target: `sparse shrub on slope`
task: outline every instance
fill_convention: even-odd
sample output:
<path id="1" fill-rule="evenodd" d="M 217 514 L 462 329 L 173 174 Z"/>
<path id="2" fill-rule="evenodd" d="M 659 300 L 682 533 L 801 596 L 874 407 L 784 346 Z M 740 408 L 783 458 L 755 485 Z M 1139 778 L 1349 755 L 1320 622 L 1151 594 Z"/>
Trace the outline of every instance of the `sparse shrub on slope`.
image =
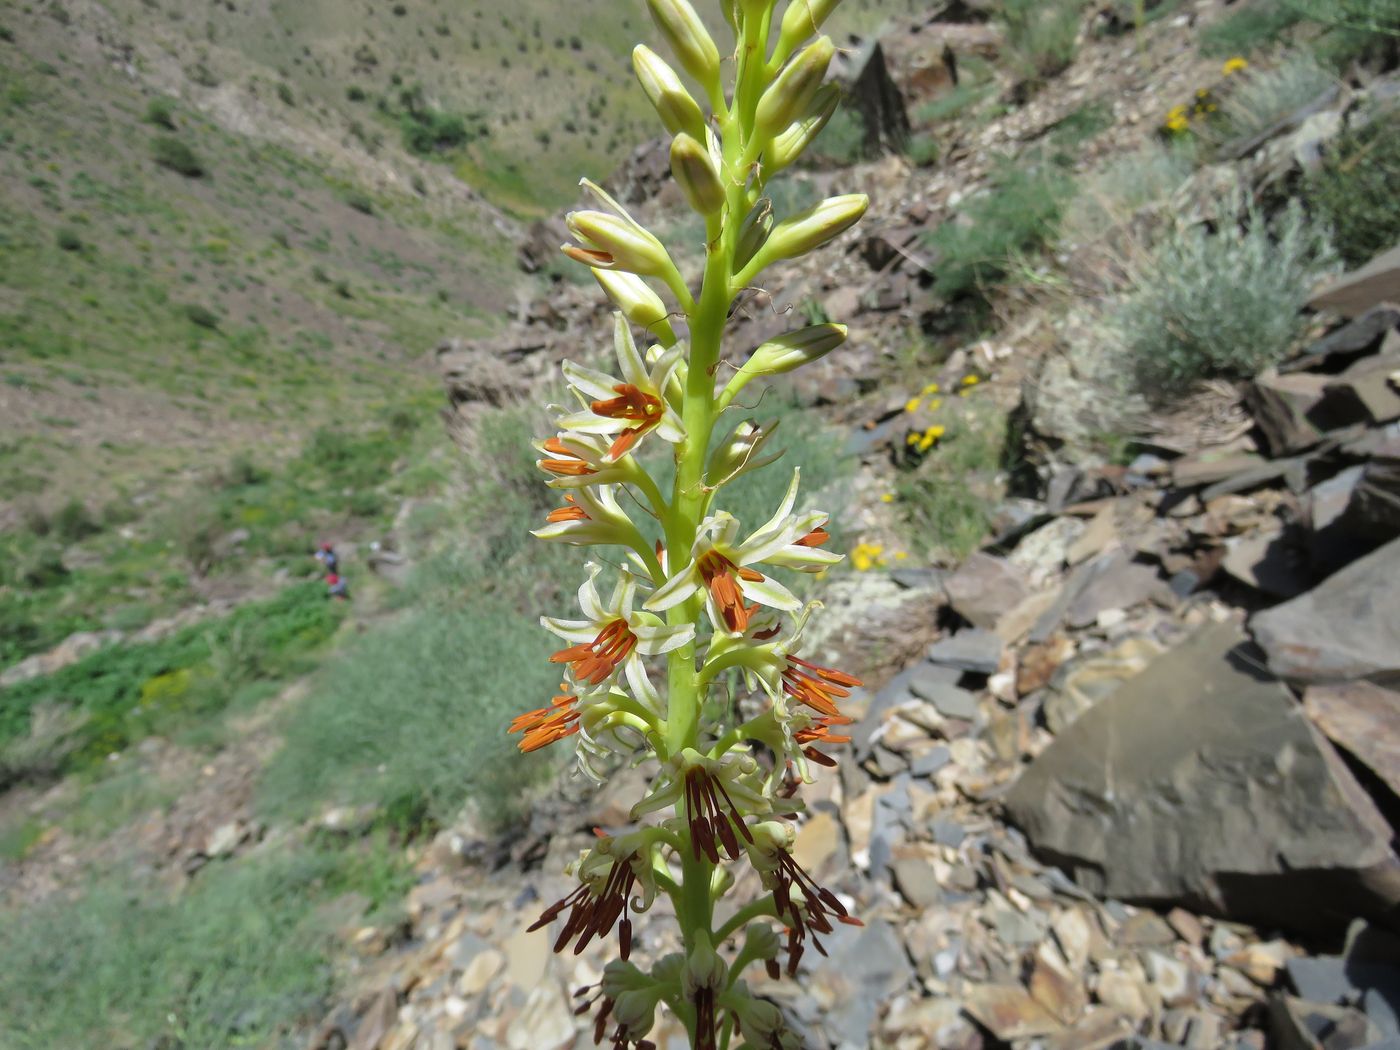
<path id="1" fill-rule="evenodd" d="M 1108 323 L 1120 338 L 1127 362 L 1144 394 L 1162 403 L 1181 395 L 1195 381 L 1212 376 L 1247 377 L 1282 358 L 1301 329 L 1300 311 L 1317 279 L 1333 262 L 1329 241 L 1294 204 L 1281 214 L 1273 227 L 1251 208 L 1243 225 L 1230 223 L 1213 233 L 1202 226 L 1171 227 L 1135 275 L 1132 288 Z"/>
<path id="2" fill-rule="evenodd" d="M 1230 89 L 1221 103 L 1218 124 L 1211 136 L 1221 141 L 1230 142 L 1248 139 L 1274 126 L 1277 122 L 1316 100 L 1335 84 L 1335 78 L 1308 56 L 1299 54 L 1288 57 L 1272 68 L 1251 68 L 1233 78 Z"/>
<path id="3" fill-rule="evenodd" d="M 156 164 L 190 178 L 202 177 L 205 173 L 205 167 L 190 147 L 181 140 L 172 136 L 161 136 L 152 141 L 152 155 Z"/>
<path id="4" fill-rule="evenodd" d="M 1353 128 L 1337 140 L 1320 171 L 1308 182 L 1306 197 L 1333 229 L 1336 248 L 1348 266 L 1358 266 L 1400 241 L 1400 125 L 1400 109 L 1393 108 L 1359 128 Z"/>
<path id="5" fill-rule="evenodd" d="M 1020 166 L 1007 162 L 992 177 L 990 189 L 969 201 L 957 219 L 943 223 L 927 239 L 939 257 L 935 267 L 935 288 L 941 295 L 952 297 L 973 291 L 982 291 L 1004 279 L 1022 255 L 1039 250 L 1053 241 L 1063 207 L 1073 190 L 1072 180 L 1059 168 L 1043 163 Z"/>
<path id="6" fill-rule="evenodd" d="M 998 18 L 1004 24 L 1006 49 L 1014 69 L 1023 78 L 1033 81 L 1043 81 L 1060 73 L 1072 63 L 1077 52 L 1083 5 L 1081 0 L 1001 0 L 997 7 Z"/>

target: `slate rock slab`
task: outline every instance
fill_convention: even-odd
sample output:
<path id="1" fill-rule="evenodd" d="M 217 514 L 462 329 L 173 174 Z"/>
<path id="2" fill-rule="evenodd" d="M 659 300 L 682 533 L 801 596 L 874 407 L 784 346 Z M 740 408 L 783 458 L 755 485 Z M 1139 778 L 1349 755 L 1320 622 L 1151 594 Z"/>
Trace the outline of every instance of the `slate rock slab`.
<path id="1" fill-rule="evenodd" d="M 1400 901 L 1400 863 L 1389 849 L 1390 828 L 1325 740 L 1318 735 L 1288 692 L 1239 657 L 1240 630 L 1229 623 L 1212 625 L 1165 654 L 1072 724 L 1027 768 L 1007 796 L 1007 811 L 1037 851 L 1066 870 L 1080 886 L 1102 897 L 1158 904 L 1177 903 L 1233 919 L 1305 932 L 1335 932 L 1358 914 L 1384 915 Z"/>
<path id="2" fill-rule="evenodd" d="M 1301 682 L 1317 683 L 1364 679 L 1379 681 L 1400 679 L 1400 586 L 1400 539 L 1394 540 L 1337 572 L 1309 592 L 1254 616 L 1249 625 L 1254 638 L 1266 652 L 1269 670 L 1277 676 Z"/>
<path id="3" fill-rule="evenodd" d="M 1308 687 L 1304 696 L 1305 710 L 1319 728 L 1336 744 L 1348 752 L 1400 798 L 1400 693 L 1365 681 Z"/>
<path id="4" fill-rule="evenodd" d="M 1385 302 L 1400 302 L 1400 244 L 1377 256 L 1360 268 L 1344 275 L 1310 300 L 1308 305 L 1315 309 L 1329 309 L 1348 317 L 1357 317 Z"/>
<path id="5" fill-rule="evenodd" d="M 1028 595 L 1029 589 L 1024 576 L 1018 568 L 1005 559 L 978 552 L 967 558 L 952 576 L 944 582 L 944 589 L 950 603 L 956 612 L 975 626 L 989 630 L 993 628 L 1002 615 L 1014 608 Z"/>

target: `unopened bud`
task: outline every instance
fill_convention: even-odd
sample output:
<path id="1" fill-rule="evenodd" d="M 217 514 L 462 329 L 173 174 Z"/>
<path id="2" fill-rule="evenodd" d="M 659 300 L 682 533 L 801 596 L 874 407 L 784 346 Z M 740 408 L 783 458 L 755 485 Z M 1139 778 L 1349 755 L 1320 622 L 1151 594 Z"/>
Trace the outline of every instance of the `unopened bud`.
<path id="1" fill-rule="evenodd" d="M 720 58 L 716 45 L 688 0 L 647 0 L 653 20 L 684 68 L 708 91 L 718 86 Z"/>
<path id="2" fill-rule="evenodd" d="M 775 261 L 797 257 L 826 244 L 856 223 L 866 211 L 869 201 L 865 194 L 849 194 L 825 199 L 812 208 L 777 225 L 768 238 L 763 250 L 755 260 L 765 265 Z"/>
<path id="3" fill-rule="evenodd" d="M 753 376 L 781 374 L 820 359 L 843 343 L 847 336 L 847 325 L 833 323 L 826 323 L 807 327 L 782 335 L 759 346 L 740 370 Z"/>
<path id="4" fill-rule="evenodd" d="M 589 210 L 572 212 L 566 216 L 566 226 L 583 243 L 581 248 L 571 251 L 575 246 L 565 246 L 565 253 L 598 269 L 620 269 L 643 275 L 661 276 L 674 271 L 674 265 L 661 242 L 643 228 L 620 217 L 602 212 Z"/>
<path id="5" fill-rule="evenodd" d="M 772 202 L 767 198 L 760 198 L 742 222 L 737 238 L 733 268 L 736 273 L 743 269 L 766 243 L 774 224 Z"/>
<path id="6" fill-rule="evenodd" d="M 615 997 L 612 1018 L 622 1026 L 629 1037 L 641 1037 L 650 1032 L 655 1022 L 655 1010 L 661 996 L 661 990 L 653 987 L 644 990 L 640 989 L 625 991 Z"/>
<path id="7" fill-rule="evenodd" d="M 745 420 L 736 426 L 727 440 L 712 453 L 705 475 L 705 484 L 713 486 L 728 482 L 741 475 L 766 465 L 780 458 L 782 452 L 762 455 L 762 448 L 773 435 L 778 425 L 778 420 L 762 425 Z"/>
<path id="8" fill-rule="evenodd" d="M 791 0 L 785 11 L 780 26 L 779 49 L 789 53 L 812 35 L 816 33 L 838 5 L 841 0 Z"/>
<path id="9" fill-rule="evenodd" d="M 673 135 L 684 132 L 698 138 L 704 134 L 704 116 L 698 104 L 686 89 L 673 69 L 656 53 L 644 45 L 637 45 L 633 52 L 633 64 L 638 80 L 657 112 L 664 126 Z"/>
<path id="10" fill-rule="evenodd" d="M 650 987 L 654 984 L 654 981 L 633 964 L 622 960 L 612 960 L 605 967 L 600 985 L 604 995 L 615 999 L 626 991 Z"/>
<path id="11" fill-rule="evenodd" d="M 765 960 L 776 958 L 781 947 L 781 940 L 770 924 L 762 922 L 750 924 L 746 931 L 745 951 L 756 959 Z"/>
<path id="12" fill-rule="evenodd" d="M 725 199 L 725 191 L 712 158 L 705 146 L 690 134 L 682 133 L 673 138 L 670 153 L 672 174 L 691 207 L 697 212 L 706 216 L 713 215 L 723 207 Z"/>
<path id="13" fill-rule="evenodd" d="M 662 299 L 636 274 L 618 270 L 595 269 L 591 272 L 604 291 L 630 322 L 646 330 L 662 344 L 667 346 L 674 345 L 675 335 L 669 320 L 669 313 Z"/>
<path id="14" fill-rule="evenodd" d="M 768 178 L 787 167 L 800 157 L 825 127 L 841 101 L 842 93 L 839 85 L 832 83 L 821 86 L 811 100 L 806 113 L 773 139 L 764 152 L 764 166 Z"/>
<path id="15" fill-rule="evenodd" d="M 696 990 L 703 988 L 723 988 L 728 968 L 724 961 L 713 949 L 707 936 L 701 935 L 695 938 L 695 942 L 687 956 L 685 968 L 682 974 L 682 987 L 688 999 L 693 998 Z"/>
<path id="16" fill-rule="evenodd" d="M 822 84 L 835 49 L 829 37 L 822 36 L 802 51 L 789 62 L 764 92 L 757 105 L 754 124 L 756 135 L 765 142 L 782 132 L 807 111 L 812 99 Z"/>

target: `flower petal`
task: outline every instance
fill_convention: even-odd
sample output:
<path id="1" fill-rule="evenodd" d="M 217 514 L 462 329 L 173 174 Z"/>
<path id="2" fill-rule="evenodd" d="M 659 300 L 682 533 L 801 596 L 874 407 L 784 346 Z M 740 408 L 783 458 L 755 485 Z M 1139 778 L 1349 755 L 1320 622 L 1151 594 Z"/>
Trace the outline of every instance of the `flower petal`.
<path id="1" fill-rule="evenodd" d="M 770 578 L 759 581 L 740 580 L 739 587 L 744 596 L 763 605 L 788 611 L 799 609 L 802 603 L 785 586 Z"/>
<path id="2" fill-rule="evenodd" d="M 611 398 L 615 396 L 618 382 L 614 377 L 579 364 L 570 360 L 565 360 L 561 367 L 568 382 L 590 400 Z"/>
<path id="3" fill-rule="evenodd" d="M 666 610 L 686 600 L 701 587 L 701 579 L 696 563 L 692 561 L 664 583 L 643 603 L 643 608 L 654 612 Z"/>

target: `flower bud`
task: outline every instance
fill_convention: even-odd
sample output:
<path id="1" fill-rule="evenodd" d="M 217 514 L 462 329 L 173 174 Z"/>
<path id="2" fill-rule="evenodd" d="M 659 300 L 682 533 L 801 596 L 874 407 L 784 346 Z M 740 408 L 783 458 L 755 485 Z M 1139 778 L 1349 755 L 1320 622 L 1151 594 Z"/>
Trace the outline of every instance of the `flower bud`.
<path id="1" fill-rule="evenodd" d="M 841 0 L 791 0 L 781 20 L 778 48 L 782 52 L 790 53 L 818 30 L 838 5 Z"/>
<path id="2" fill-rule="evenodd" d="M 666 346 L 674 345 L 676 337 L 669 321 L 669 313 L 662 299 L 636 274 L 618 270 L 599 269 L 595 267 L 592 272 L 599 285 L 630 322 L 646 330 Z"/>
<path id="3" fill-rule="evenodd" d="M 834 323 L 824 323 L 790 332 L 764 343 L 756 349 L 740 371 L 753 376 L 781 374 L 820 359 L 846 340 L 847 326 Z"/>
<path id="4" fill-rule="evenodd" d="M 806 113 L 773 139 L 764 150 L 764 163 L 767 176 L 770 177 L 790 165 L 803 153 L 824 128 L 841 101 L 842 93 L 839 85 L 833 83 L 822 86 L 811 99 Z"/>
<path id="5" fill-rule="evenodd" d="M 746 931 L 746 941 L 744 950 L 758 960 L 766 960 L 776 958 L 780 950 L 782 942 L 777 934 L 768 923 L 758 922 L 750 925 Z"/>
<path id="6" fill-rule="evenodd" d="M 727 975 L 728 966 L 711 946 L 708 937 L 702 934 L 696 937 L 694 945 L 686 958 L 686 964 L 682 976 L 682 987 L 688 999 L 693 999 L 695 991 L 702 988 L 722 988 Z"/>
<path id="7" fill-rule="evenodd" d="M 758 102 L 754 120 L 755 134 L 762 141 L 768 141 L 780 133 L 806 112 L 815 94 L 822 84 L 835 49 L 829 37 L 822 36 L 792 59 L 767 88 Z"/>
<path id="8" fill-rule="evenodd" d="M 633 64 L 638 80 L 657 112 L 664 126 L 673 135 L 684 132 L 699 138 L 704 132 L 704 116 L 698 104 L 686 89 L 673 69 L 656 53 L 644 45 L 637 45 L 633 51 Z"/>
<path id="9" fill-rule="evenodd" d="M 688 0 L 647 0 L 653 20 L 684 68 L 708 91 L 718 87 L 720 58 L 716 45 Z"/>
<path id="10" fill-rule="evenodd" d="M 629 1037 L 634 1036 L 640 1038 L 650 1032 L 655 1022 L 655 1010 L 661 996 L 661 990 L 653 987 L 648 989 L 637 989 L 625 991 L 615 997 L 612 1018 L 624 1028 Z"/>
<path id="11" fill-rule="evenodd" d="M 711 486 L 718 485 L 732 480 L 743 474 L 767 465 L 781 457 L 782 452 L 762 456 L 761 450 L 776 430 L 779 421 L 775 420 L 767 424 L 761 425 L 748 421 L 739 422 L 727 440 L 712 453 L 705 475 L 705 483 Z"/>
<path id="12" fill-rule="evenodd" d="M 674 271 L 674 265 L 661 242 L 643 228 L 620 217 L 597 211 L 586 210 L 571 212 L 565 217 L 568 228 L 583 244 L 581 249 L 569 251 L 572 246 L 564 246 L 566 254 L 599 269 L 620 269 L 643 275 L 661 276 Z"/>
<path id="13" fill-rule="evenodd" d="M 765 244 L 774 225 L 772 203 L 768 198 L 760 198 L 745 218 L 740 228 L 737 238 L 733 268 L 736 273 L 743 269 Z"/>
<path id="14" fill-rule="evenodd" d="M 673 138 L 670 154 L 672 174 L 691 207 L 703 216 L 713 215 L 723 207 L 726 193 L 712 158 L 704 146 L 690 134 L 682 133 Z"/>
<path id="15" fill-rule="evenodd" d="M 632 963 L 618 959 L 606 963 L 600 985 L 604 995 L 615 999 L 626 991 L 651 987 L 655 982 Z"/>
<path id="16" fill-rule="evenodd" d="M 869 202 L 866 194 L 849 194 L 826 199 L 807 211 L 782 222 L 774 228 L 763 249 L 753 261 L 765 266 L 775 261 L 797 257 L 824 245 L 855 224 L 865 212 Z"/>

